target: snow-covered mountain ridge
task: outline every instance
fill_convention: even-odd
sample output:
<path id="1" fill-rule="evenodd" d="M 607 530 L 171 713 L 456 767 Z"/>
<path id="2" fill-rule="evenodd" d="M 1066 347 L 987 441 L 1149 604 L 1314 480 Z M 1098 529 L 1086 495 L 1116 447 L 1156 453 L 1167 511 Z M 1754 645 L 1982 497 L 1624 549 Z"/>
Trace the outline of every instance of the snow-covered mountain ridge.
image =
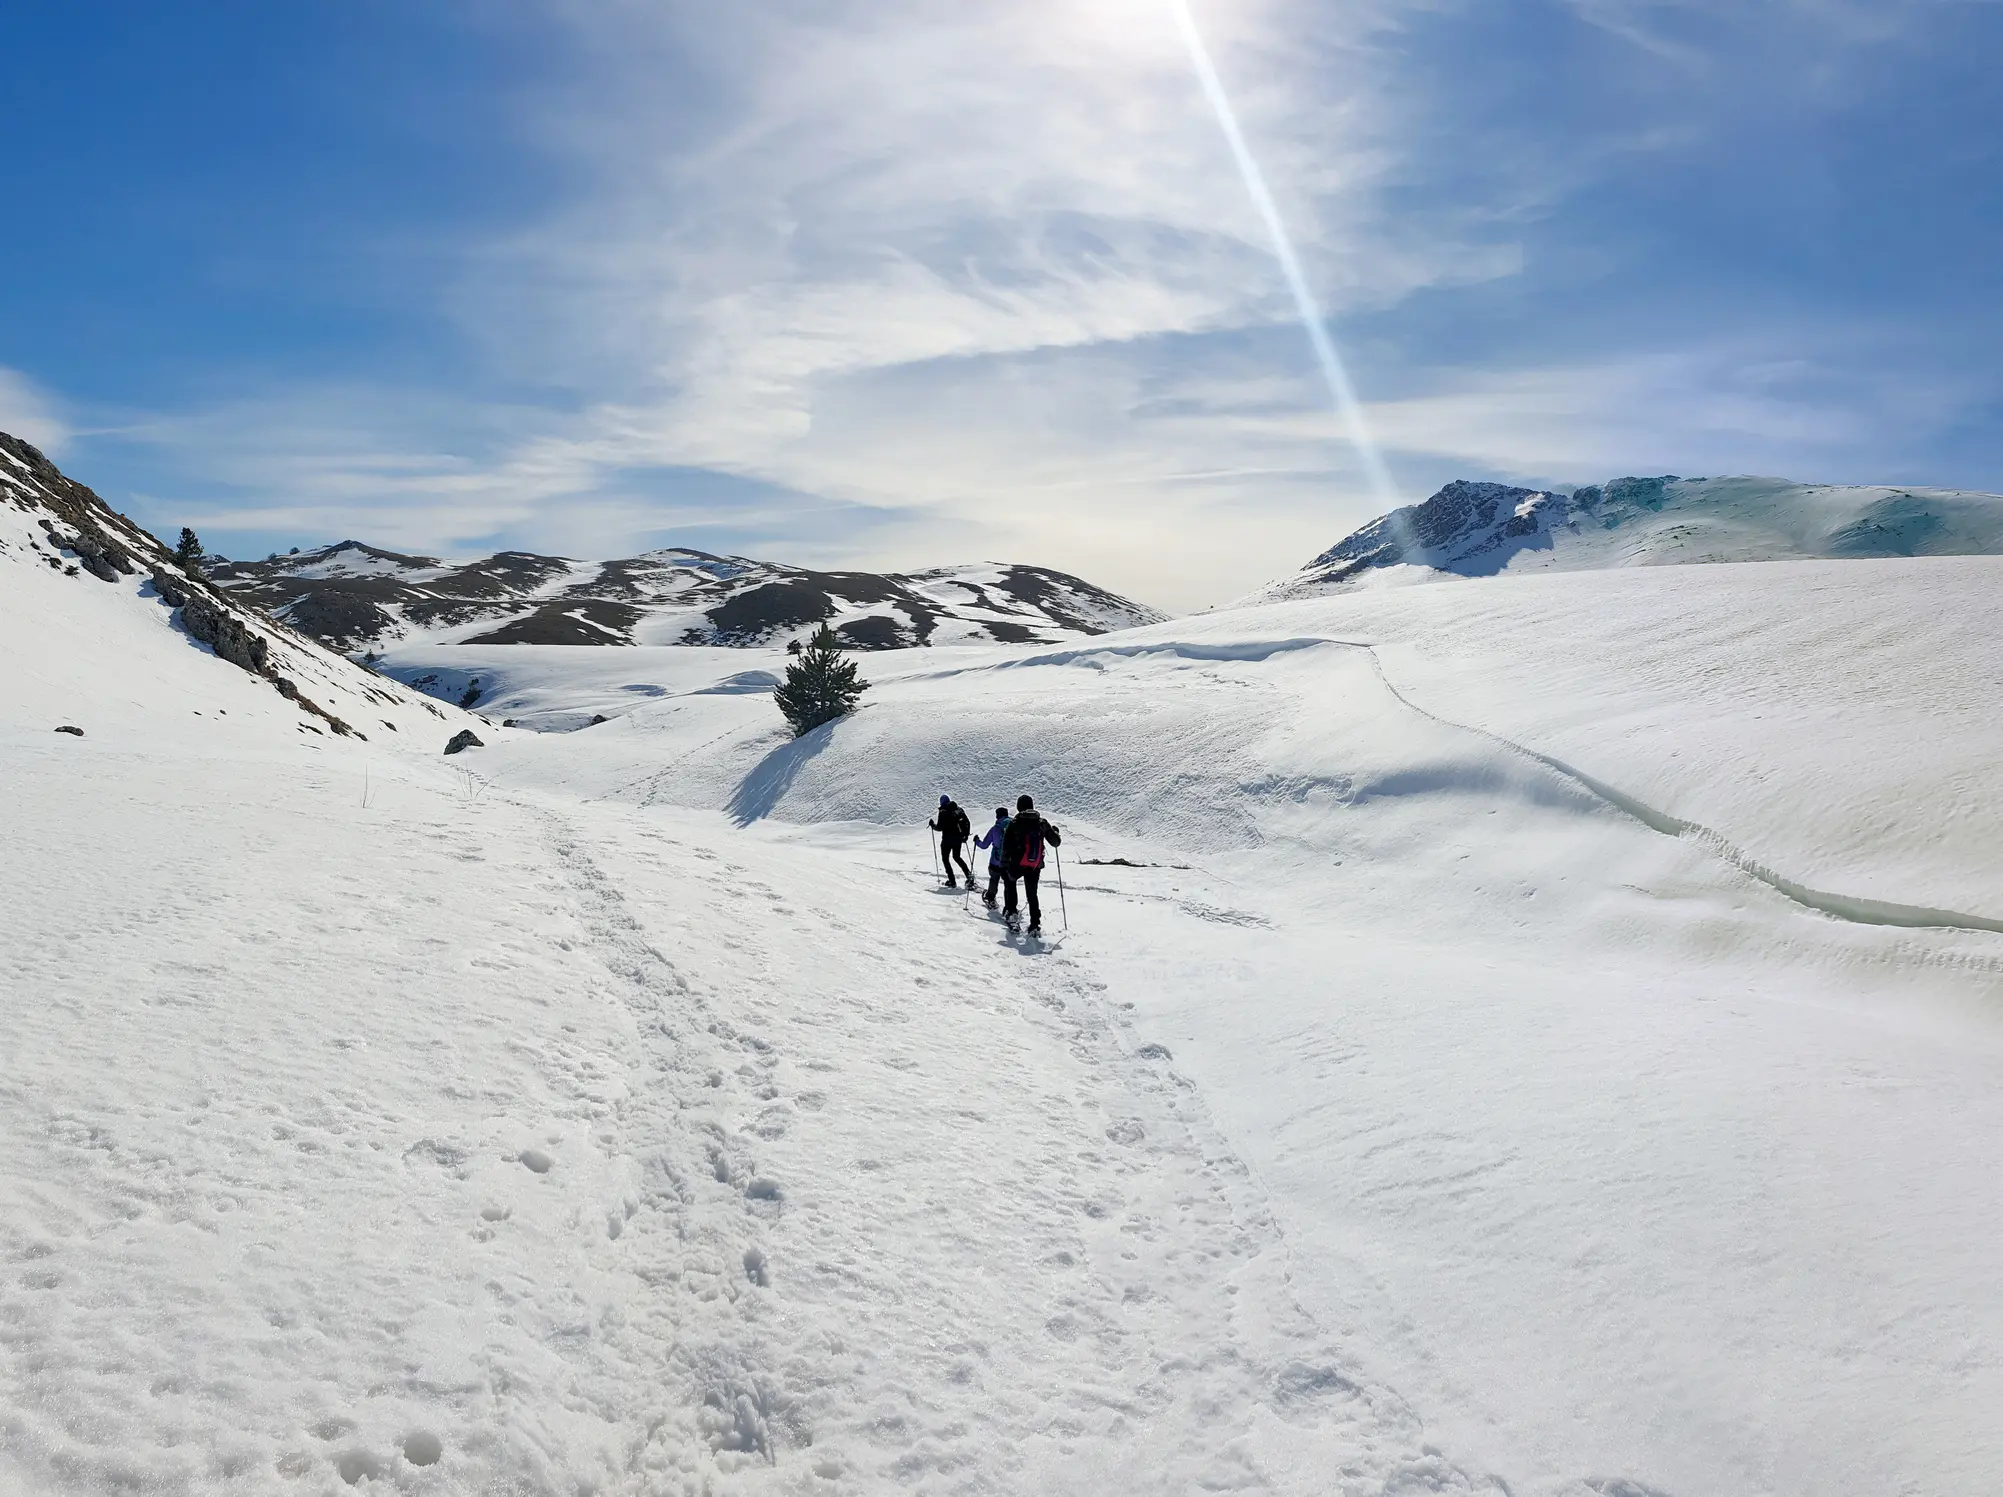
<path id="1" fill-rule="evenodd" d="M 1962 490 L 1807 484 L 1766 477 L 1681 478 L 1673 476 L 1620 478 L 1566 492 L 1456 479 L 1419 504 L 1399 508 L 1359 529 L 1259 596 L 1265 600 L 1314 595 L 1384 582 L 1542 570 L 1574 570 L 1629 566 L 1821 558 L 1838 559 L 2003 553 L 2003 496 Z"/>
<path id="2" fill-rule="evenodd" d="M 583 562 L 525 552 L 503 552 L 465 563 L 394 553 L 352 540 L 267 561 L 218 563 L 213 576 L 331 647 L 352 652 L 407 644 L 716 645 L 736 647 L 781 644 L 829 623 L 850 648 L 866 650 L 963 643 L 1051 643 L 1162 620 L 1163 614 L 1059 571 L 1018 564 L 973 564 L 902 574 L 820 571 L 675 547 L 604 562 Z"/>

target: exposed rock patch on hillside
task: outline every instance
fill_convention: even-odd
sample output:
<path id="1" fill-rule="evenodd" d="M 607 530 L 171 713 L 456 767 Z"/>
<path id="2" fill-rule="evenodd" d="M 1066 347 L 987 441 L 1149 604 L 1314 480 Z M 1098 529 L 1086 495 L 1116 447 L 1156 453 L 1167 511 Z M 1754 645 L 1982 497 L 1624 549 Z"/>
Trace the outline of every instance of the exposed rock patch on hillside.
<path id="1" fill-rule="evenodd" d="M 1161 613 L 1061 572 L 1026 565 L 980 564 L 901 574 L 821 571 L 674 548 L 607 562 L 582 562 L 510 551 L 461 564 L 348 542 L 260 562 L 229 562 L 214 567 L 214 579 L 335 649 L 357 651 L 407 643 L 614 645 L 647 644 L 757 646 L 803 637 L 827 623 L 851 649 L 878 650 L 937 644 L 1057 642 L 1158 621 Z"/>

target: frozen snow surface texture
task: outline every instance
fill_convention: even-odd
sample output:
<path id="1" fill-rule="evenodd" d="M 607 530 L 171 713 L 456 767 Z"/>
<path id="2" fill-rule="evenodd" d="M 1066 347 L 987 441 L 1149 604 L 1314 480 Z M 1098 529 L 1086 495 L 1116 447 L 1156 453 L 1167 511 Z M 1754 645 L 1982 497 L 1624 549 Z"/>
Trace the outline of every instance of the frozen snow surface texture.
<path id="1" fill-rule="evenodd" d="M 1954 490 L 1805 484 L 1762 477 L 1690 478 L 1624 477 L 1566 493 L 1457 480 L 1428 499 L 1378 518 L 1258 596 L 1264 600 L 1429 580 L 1513 572 L 1808 558 L 1876 558 L 2003 553 L 2003 496 Z"/>
<path id="2" fill-rule="evenodd" d="M 488 747 L 444 759 L 456 709 L 414 701 L 402 731 L 302 733 L 296 703 L 191 637 L 133 575 L 101 580 L 32 528 L 0 534 L 0 773 L 8 792 L 0 941 L 0 1492 L 45 1494 L 1512 1493 L 1525 1497 L 1989 1492 L 2003 1463 L 2003 1298 L 1993 1290 L 2003 1219 L 2003 893 L 1994 862 L 2003 559 L 1968 557 L 1517 576 L 1248 608 L 1074 643 L 882 652 L 859 713 L 793 741 L 765 693 L 781 651 L 473 649 L 484 686 L 554 732 L 477 726 Z M 944 790 L 976 816 L 1029 790 L 1065 833 L 1038 940 L 1014 935 L 935 873 L 923 818 Z"/>
<path id="3" fill-rule="evenodd" d="M 676 548 L 608 562 L 582 562 L 509 551 L 467 563 L 403 555 L 349 541 L 260 562 L 229 562 L 214 568 L 215 577 L 333 648 L 357 651 L 414 643 L 779 646 L 829 624 L 850 648 L 873 650 L 963 642 L 1033 643 L 1081 637 L 1157 620 L 1162 614 L 1062 573 L 1024 565 L 976 564 L 903 575 L 820 571 Z"/>

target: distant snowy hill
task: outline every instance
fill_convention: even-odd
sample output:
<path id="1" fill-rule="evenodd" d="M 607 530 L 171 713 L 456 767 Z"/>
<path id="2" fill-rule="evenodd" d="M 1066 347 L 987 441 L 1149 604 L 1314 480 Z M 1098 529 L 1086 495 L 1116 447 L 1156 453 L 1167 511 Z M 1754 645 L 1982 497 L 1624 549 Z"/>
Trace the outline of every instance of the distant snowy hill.
<path id="1" fill-rule="evenodd" d="M 104 722 L 146 723 L 152 735 L 160 724 L 218 713 L 308 740 L 398 735 L 400 740 L 434 753 L 458 730 L 483 723 L 387 678 L 370 673 L 279 623 L 253 604 L 183 570 L 159 540 L 58 470 L 37 448 L 0 432 L 0 587 L 12 602 L 8 649 L 27 664 L 12 694 L 15 707 L 89 734 Z"/>
<path id="2" fill-rule="evenodd" d="M 1564 493 L 1457 479 L 1420 504 L 1400 508 L 1368 524 L 1258 596 L 1279 600 L 1446 573 L 1466 577 L 1539 570 L 1583 570 L 1642 565 L 1796 559 L 1988 554 L 2003 552 L 2003 496 L 1941 489 L 1814 485 L 1761 477 L 1691 478 L 1622 478 Z"/>
<path id="3" fill-rule="evenodd" d="M 265 561 L 218 564 L 214 577 L 330 646 L 349 651 L 407 643 L 613 645 L 657 644 L 742 646 L 780 644 L 829 623 L 851 648 L 870 650 L 957 643 L 1051 643 L 1159 621 L 1164 615 L 1061 572 L 1025 565 L 975 564 L 902 575 L 820 571 L 672 548 L 607 562 L 582 562 L 521 552 L 504 552 L 466 563 L 395 553 L 352 541 Z"/>

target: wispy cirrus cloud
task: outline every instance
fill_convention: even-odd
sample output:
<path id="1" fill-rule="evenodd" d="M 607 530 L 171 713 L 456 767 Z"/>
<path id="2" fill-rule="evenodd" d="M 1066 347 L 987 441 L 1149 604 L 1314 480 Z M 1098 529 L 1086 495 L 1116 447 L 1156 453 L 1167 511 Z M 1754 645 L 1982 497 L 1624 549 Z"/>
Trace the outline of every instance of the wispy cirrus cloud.
<path id="1" fill-rule="evenodd" d="M 1198 88 L 1165 0 L 785 0 L 730 8 L 684 0 L 511 0 L 479 13 L 538 28 L 548 56 L 511 94 L 518 148 L 561 188 L 512 222 L 426 245 L 411 283 L 452 344 L 452 373 L 285 374 L 107 426 L 170 500 L 257 539 L 359 533 L 418 549 L 531 544 L 575 553 L 674 539 L 812 560 L 904 564 L 975 554 L 1035 557 L 1176 607 L 1229 598 L 1319 549 L 1376 509 L 1322 391 L 1261 226 Z M 1997 391 L 1975 362 L 1980 320 L 1916 290 L 1978 275 L 1947 233 L 1899 246 L 1845 195 L 1898 192 L 1916 173 L 1869 154 L 1919 74 L 1872 76 L 1864 63 L 1894 56 L 1940 74 L 1948 6 L 1800 0 L 1750 10 L 1714 0 L 1577 0 L 1533 10 L 1450 0 L 1251 0 L 1196 8 L 1409 498 L 1456 474 L 1586 480 L 1627 468 L 1756 468 L 1942 479 L 1914 454 L 1989 452 L 1967 435 Z M 1919 161 L 1968 160 L 1969 133 Z M 1942 334 L 1881 338 L 1873 317 Z M 1899 277 L 1894 253 L 1925 256 L 1926 271 Z"/>
<path id="2" fill-rule="evenodd" d="M 779 5 L 718 15 L 712 6 L 589 6 L 562 10 L 582 40 L 593 109 L 550 108 L 545 140 L 574 161 L 585 189 L 563 214 L 499 247 L 460 294 L 466 325 L 493 330 L 500 304 L 543 303 L 530 327 L 558 325 L 556 371 L 583 391 L 615 379 L 623 398 L 584 407 L 551 442 L 725 471 L 858 504 L 889 504 L 912 516 L 899 555 L 954 538 L 1085 568 L 1134 572 L 1133 527 L 1142 516 L 1192 507 L 1183 472 L 1248 467 L 1245 454 L 1202 449 L 1149 410 L 1151 385 L 1180 377 L 1178 361 L 1243 362 L 1225 346 L 1263 332 L 1291 389 L 1309 362 L 1265 234 L 1194 80 L 1170 11 L 1156 0 L 974 8 L 909 0 L 887 4 Z M 1397 34 L 1396 6 L 1317 7 L 1269 0 L 1204 16 L 1330 309 L 1390 307 L 1419 289 L 1507 275 L 1516 253 L 1456 209 L 1392 215 L 1381 190 L 1399 163 L 1402 104 L 1386 48 Z M 1349 463 L 1333 418 L 1320 414 L 1277 467 L 1343 476 Z M 1158 541 L 1214 568 L 1218 534 L 1192 517 Z M 703 79 L 698 117 L 663 103 L 658 77 L 695 66 Z"/>
<path id="3" fill-rule="evenodd" d="M 1794 357 L 1777 359 L 1759 342 L 1730 342 L 1601 360 L 1508 370 L 1440 371 L 1438 387 L 1421 396 L 1374 405 L 1371 417 L 1394 443 L 1532 482 L 1577 481 L 1582 474 L 1613 478 L 1617 471 L 1678 471 L 1690 475 L 1759 471 L 1832 481 L 1859 481 L 1883 452 L 1903 442 L 1924 442 L 1981 413 L 1993 392 L 1973 380 L 1916 383 L 1895 363 L 1874 368 L 1853 359 L 1818 357 L 1820 339 L 1804 336 Z"/>

